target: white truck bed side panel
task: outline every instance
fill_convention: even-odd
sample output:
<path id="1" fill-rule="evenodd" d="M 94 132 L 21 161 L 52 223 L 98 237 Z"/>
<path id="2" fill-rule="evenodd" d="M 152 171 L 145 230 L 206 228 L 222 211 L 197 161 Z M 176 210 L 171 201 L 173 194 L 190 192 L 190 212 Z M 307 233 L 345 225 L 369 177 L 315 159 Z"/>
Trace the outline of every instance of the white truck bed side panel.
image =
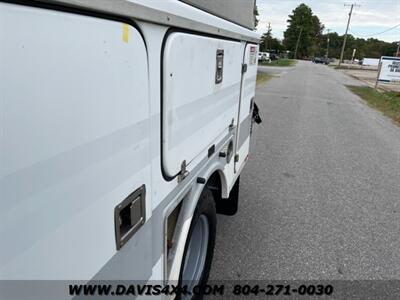
<path id="1" fill-rule="evenodd" d="M 236 165 L 236 170 L 239 171 L 244 165 L 247 159 L 249 153 L 250 141 L 250 131 L 252 119 L 251 100 L 255 98 L 256 79 L 257 75 L 258 49 L 258 45 L 252 44 L 248 44 L 245 51 L 244 62 L 247 66 L 247 72 L 243 76 L 240 107 L 238 132 L 237 139 L 237 152 L 239 155 L 239 159 Z"/>
<path id="2" fill-rule="evenodd" d="M 179 172 L 182 161 L 186 160 L 191 169 L 195 166 L 190 163 L 197 157 L 201 155 L 206 156 L 208 149 L 220 135 L 227 132 L 232 120 L 237 118 L 240 89 L 241 71 L 241 66 L 244 48 L 242 43 L 176 32 L 170 35 L 165 46 L 164 57 L 163 88 L 163 139 L 163 167 L 168 176 L 174 176 Z M 216 58 L 217 50 L 224 50 L 223 82 L 216 85 Z"/>
<path id="3" fill-rule="evenodd" d="M 146 185 L 147 195 L 151 195 L 150 175 L 148 78 L 147 55 L 143 40 L 136 28 L 113 21 L 37 8 L 0 3 L 0 222 L 0 279 L 91 279 L 116 252 L 114 228 L 114 207 L 142 184 Z M 138 262 L 143 269 L 152 270 L 151 257 L 141 257 Z M 141 238 L 140 246 L 151 248 L 151 235 Z M 151 216 L 151 205 L 147 204 L 147 216 Z M 126 246 L 132 248 L 138 247 L 136 243 Z"/>

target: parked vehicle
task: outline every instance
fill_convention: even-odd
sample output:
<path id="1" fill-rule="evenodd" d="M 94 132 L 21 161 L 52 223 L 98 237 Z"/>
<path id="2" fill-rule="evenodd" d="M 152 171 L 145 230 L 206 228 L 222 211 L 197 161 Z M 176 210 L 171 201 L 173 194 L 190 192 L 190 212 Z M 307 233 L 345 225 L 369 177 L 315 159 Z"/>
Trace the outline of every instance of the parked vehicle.
<path id="1" fill-rule="evenodd" d="M 271 61 L 270 54 L 271 53 L 265 52 L 259 52 L 258 55 L 258 61 L 265 62 L 269 62 Z"/>
<path id="2" fill-rule="evenodd" d="M 270 59 L 273 60 L 271 61 L 279 59 L 279 56 L 277 54 L 271 53 L 270 55 Z"/>
<path id="3" fill-rule="evenodd" d="M 255 118 L 260 121 L 254 111 L 259 36 L 250 29 L 253 21 L 252 0 L 244 7 L 231 7 L 222 12 L 202 1 L 169 1 L 121 0 L 112 5 L 107 0 L 19 1 L 15 4 L 1 2 L 0 61 L 1 119 L 0 154 L 0 280 L 92 280 L 157 280 L 165 283 L 189 281 L 191 285 L 207 282 L 215 242 L 216 213 L 231 215 L 237 212 L 240 175 L 249 157 L 251 134 Z"/>
<path id="4" fill-rule="evenodd" d="M 330 59 L 329 58 L 321 57 L 314 57 L 312 61 L 317 64 L 323 64 L 328 65 L 330 63 Z"/>

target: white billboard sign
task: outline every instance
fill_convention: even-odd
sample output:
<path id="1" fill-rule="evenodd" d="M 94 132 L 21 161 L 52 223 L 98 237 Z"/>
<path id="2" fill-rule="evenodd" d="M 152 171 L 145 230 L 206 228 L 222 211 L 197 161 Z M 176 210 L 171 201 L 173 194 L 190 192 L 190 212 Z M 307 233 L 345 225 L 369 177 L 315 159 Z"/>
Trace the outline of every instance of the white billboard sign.
<path id="1" fill-rule="evenodd" d="M 387 83 L 392 82 L 399 82 L 400 84 L 400 57 L 389 57 L 383 56 L 381 59 L 381 66 L 378 79 L 379 82 Z"/>

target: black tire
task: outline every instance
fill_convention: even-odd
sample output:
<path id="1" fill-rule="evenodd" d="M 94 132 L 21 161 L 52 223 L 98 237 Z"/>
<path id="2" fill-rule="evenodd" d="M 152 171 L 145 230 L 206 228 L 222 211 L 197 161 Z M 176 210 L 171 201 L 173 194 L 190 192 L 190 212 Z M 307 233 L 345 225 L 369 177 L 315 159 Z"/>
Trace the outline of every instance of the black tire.
<path id="1" fill-rule="evenodd" d="M 208 280 L 214 252 L 216 233 L 216 208 L 214 198 L 212 192 L 206 187 L 205 187 L 199 199 L 194 213 L 186 242 L 180 273 L 179 282 L 182 287 L 188 283 L 182 282 L 182 276 L 189 243 L 191 237 L 194 229 L 201 215 L 206 216 L 208 221 L 209 227 L 209 238 L 207 248 L 207 252 L 203 270 L 198 285 L 201 291 L 206 285 Z M 192 295 L 191 299 L 196 300 L 201 300 L 203 297 L 203 295 Z M 176 299 L 186 298 L 185 296 L 181 296 L 177 295 Z"/>

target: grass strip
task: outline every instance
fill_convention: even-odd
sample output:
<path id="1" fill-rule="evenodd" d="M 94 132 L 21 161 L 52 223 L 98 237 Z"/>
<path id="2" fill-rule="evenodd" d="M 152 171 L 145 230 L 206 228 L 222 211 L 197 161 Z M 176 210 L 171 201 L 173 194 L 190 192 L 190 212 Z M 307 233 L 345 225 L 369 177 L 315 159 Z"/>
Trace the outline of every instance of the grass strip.
<path id="1" fill-rule="evenodd" d="M 258 86 L 273 78 L 275 76 L 266 73 L 258 72 L 257 76 L 256 85 Z"/>
<path id="2" fill-rule="evenodd" d="M 347 86 L 352 92 L 360 97 L 366 101 L 369 106 L 374 108 L 382 112 L 383 114 L 392 119 L 398 124 L 400 125 L 400 92 L 381 92 L 374 89 L 370 87 L 361 86 Z"/>
<path id="3" fill-rule="evenodd" d="M 270 63 L 266 62 L 260 62 L 260 65 L 266 66 L 281 67 L 287 67 L 294 66 L 297 62 L 297 60 L 289 59 L 277 59 L 279 60 L 275 60 Z"/>

